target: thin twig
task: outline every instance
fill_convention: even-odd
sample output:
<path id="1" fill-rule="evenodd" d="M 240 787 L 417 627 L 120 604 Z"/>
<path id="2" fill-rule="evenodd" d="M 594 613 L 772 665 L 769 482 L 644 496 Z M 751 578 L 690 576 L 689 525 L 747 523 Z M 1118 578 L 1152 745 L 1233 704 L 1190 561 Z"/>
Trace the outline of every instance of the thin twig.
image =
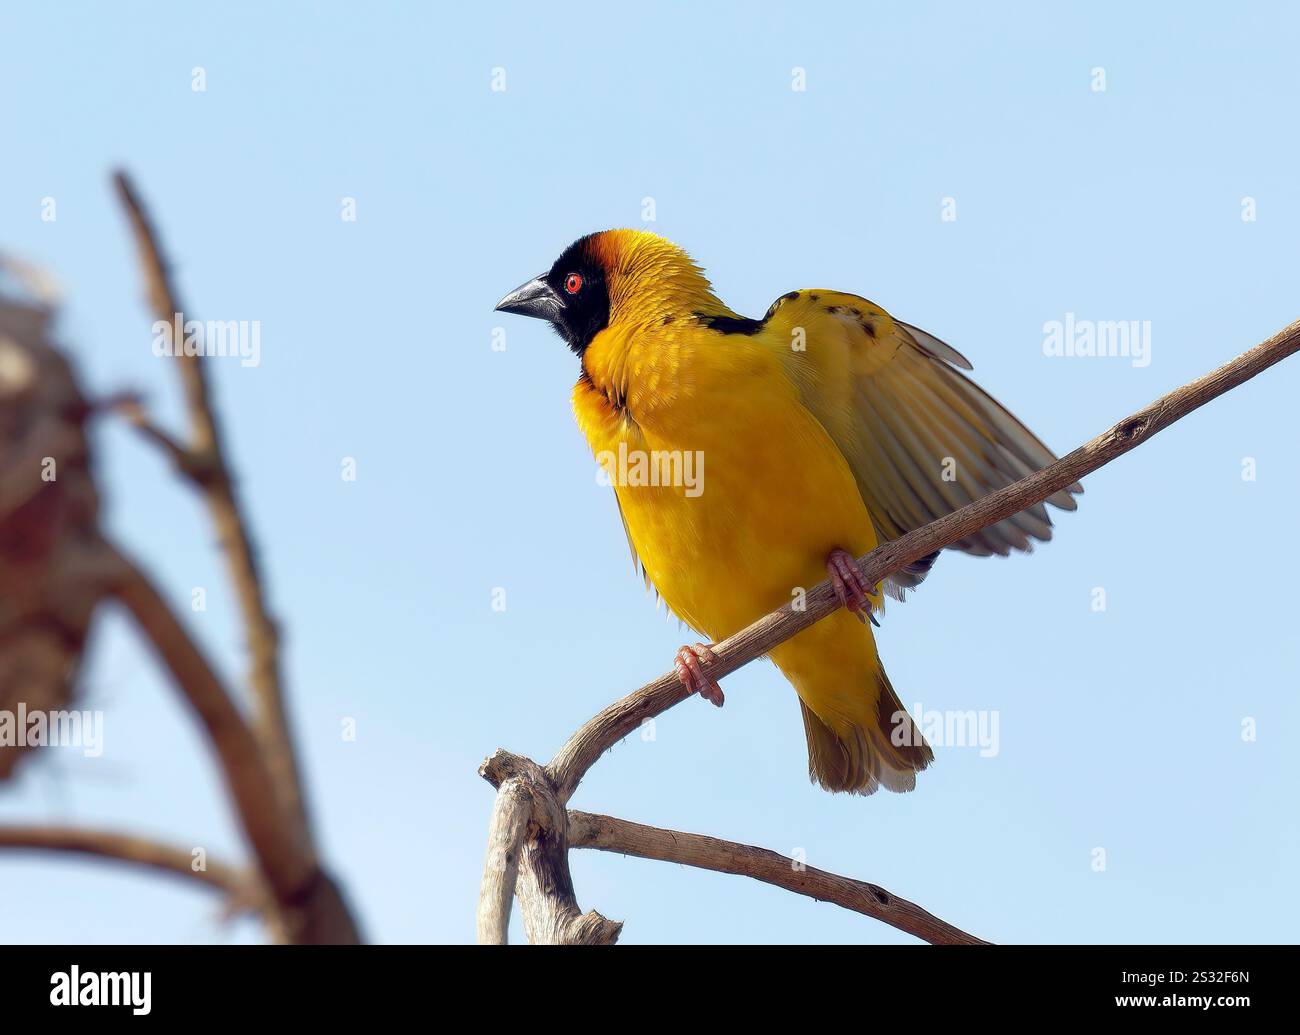
<path id="1" fill-rule="evenodd" d="M 1224 366 L 1167 394 L 1049 466 L 880 547 L 857 561 L 868 583 L 875 584 L 906 565 L 1038 503 L 1122 455 L 1197 408 L 1241 384 L 1300 349 L 1300 324 L 1298 320 Z M 683 701 L 688 695 L 674 672 L 669 672 L 601 711 L 574 733 L 546 768 L 563 804 L 567 802 L 588 770 L 602 755 L 646 720 Z M 708 665 L 708 673 L 718 680 L 763 655 L 838 608 L 838 601 L 828 580 L 807 594 L 803 611 L 787 604 L 712 647 L 717 661 Z"/>
<path id="2" fill-rule="evenodd" d="M 301 825 L 286 815 L 260 745 L 208 660 L 147 576 L 135 563 L 111 545 L 106 547 L 116 566 L 109 580 L 109 591 L 125 606 L 159 654 L 184 697 L 200 721 L 217 756 L 238 815 L 276 901 L 294 902 L 313 878 L 317 860 Z"/>
<path id="3" fill-rule="evenodd" d="M 213 474 L 210 457 L 200 456 L 150 419 L 140 399 L 132 396 L 118 400 L 108 407 L 125 418 L 140 435 L 158 449 L 170 460 L 177 471 L 191 481 L 201 486 L 206 484 Z"/>
<path id="4" fill-rule="evenodd" d="M 688 865 L 730 874 L 745 876 L 821 901 L 827 901 L 876 919 L 932 944 L 978 945 L 987 943 L 930 914 L 921 907 L 876 885 L 803 865 L 770 850 L 735 843 L 708 836 L 658 828 L 611 817 L 570 810 L 569 815 L 569 845 Z"/>
<path id="5" fill-rule="evenodd" d="M 265 747 L 278 792 L 309 830 L 308 816 L 297 762 L 285 713 L 279 655 L 279 631 L 267 605 L 256 550 L 237 495 L 202 357 L 180 352 L 175 358 L 181 376 L 190 423 L 189 439 L 184 448 L 187 456 L 202 458 L 200 485 L 227 561 L 243 617 L 252 663 L 249 677 L 257 713 L 255 728 Z M 128 176 L 120 170 L 114 179 L 131 224 L 145 274 L 149 305 L 157 319 L 171 325 L 176 318 L 186 319 L 170 276 L 170 269 L 146 211 Z"/>
<path id="6" fill-rule="evenodd" d="M 140 570 L 123 557 L 114 593 L 129 607 L 163 657 L 208 732 L 261 872 L 278 908 L 282 928 L 293 941 L 312 943 L 358 942 L 361 936 L 338 887 L 318 862 L 285 710 L 280 668 L 278 627 L 270 614 L 249 526 L 240 505 L 203 359 L 178 348 L 175 359 L 181 379 L 190 425 L 187 441 L 179 442 L 140 419 L 139 424 L 168 452 L 199 489 L 209 509 L 240 606 L 252 662 L 249 677 L 255 716 L 250 726 L 176 618 Z M 156 319 L 171 325 L 187 322 L 151 221 L 126 173 L 118 172 L 114 181 L 132 228 L 143 267 L 149 303 Z"/>
<path id="7" fill-rule="evenodd" d="M 219 861 L 205 860 L 203 868 L 195 869 L 193 850 L 155 841 L 151 839 L 112 831 L 40 825 L 0 825 L 0 848 L 85 855 L 119 861 L 194 880 L 220 891 L 250 907 L 255 903 L 257 882 L 251 874 Z"/>
<path id="8" fill-rule="evenodd" d="M 128 609 L 171 672 L 175 684 L 198 717 L 219 760 L 224 780 L 277 911 L 272 925 L 292 941 L 309 944 L 357 943 L 362 937 L 337 885 L 321 866 L 300 814 L 288 808 L 282 795 L 276 793 L 275 778 L 267 762 L 263 744 L 259 742 L 204 655 L 146 575 L 121 552 L 106 544 L 109 571 L 105 577 L 108 591 Z"/>

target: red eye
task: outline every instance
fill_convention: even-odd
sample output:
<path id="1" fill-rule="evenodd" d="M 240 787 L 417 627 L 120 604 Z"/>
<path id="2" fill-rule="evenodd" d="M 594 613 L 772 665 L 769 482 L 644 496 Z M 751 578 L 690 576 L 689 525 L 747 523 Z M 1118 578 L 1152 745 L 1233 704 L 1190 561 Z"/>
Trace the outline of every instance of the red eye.
<path id="1" fill-rule="evenodd" d="M 564 283 L 565 291 L 571 295 L 578 293 L 582 286 L 583 282 L 581 275 L 574 273 L 570 273 L 566 278 Z"/>

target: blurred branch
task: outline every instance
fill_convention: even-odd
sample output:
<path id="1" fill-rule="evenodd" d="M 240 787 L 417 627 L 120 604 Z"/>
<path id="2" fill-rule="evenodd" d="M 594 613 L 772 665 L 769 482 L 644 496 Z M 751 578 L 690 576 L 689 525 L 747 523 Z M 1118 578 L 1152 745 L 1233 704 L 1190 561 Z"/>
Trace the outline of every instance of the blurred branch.
<path id="1" fill-rule="evenodd" d="M 1300 350 L 1300 324 L 1298 320 L 1218 369 L 1167 394 L 1049 466 L 880 547 L 856 561 L 868 584 L 875 584 L 913 562 L 1038 503 L 1122 455 L 1201 406 Z M 538 777 L 530 777 L 535 801 L 542 799 L 552 812 L 559 807 L 560 818 L 549 820 L 551 844 L 567 847 L 570 819 L 563 808 L 591 766 L 612 747 L 648 719 L 660 714 L 690 696 L 674 672 L 669 672 L 601 711 L 574 733 Z M 803 610 L 787 604 L 712 647 L 717 660 L 707 665 L 707 673 L 717 680 L 758 658 L 838 608 L 839 604 L 829 580 L 807 593 Z M 499 788 L 511 777 L 538 767 L 533 761 L 499 750 L 480 766 L 480 775 Z M 654 837 L 699 837 L 641 827 L 641 842 L 647 850 L 669 851 Z M 712 847 L 695 844 L 696 857 L 721 862 L 727 851 L 745 847 L 715 841 Z M 632 824 L 617 832 L 630 844 Z M 509 834 L 493 828 L 493 838 L 506 839 Z M 530 826 L 523 847 L 537 835 Z M 526 873 L 520 871 L 521 903 Z M 589 825 L 582 833 L 592 837 Z"/>
<path id="2" fill-rule="evenodd" d="M 932 944 L 982 945 L 987 943 L 939 919 L 921 907 L 878 886 L 803 865 L 771 851 L 696 834 L 673 831 L 606 816 L 569 811 L 569 846 L 582 847 L 692 866 L 747 877 L 864 914 Z"/>
<path id="3" fill-rule="evenodd" d="M 148 432 L 176 458 L 188 458 L 183 466 L 201 490 L 216 529 L 243 615 L 252 663 L 249 679 L 257 710 L 256 732 L 264 744 L 277 791 L 306 828 L 308 821 L 298 766 L 285 715 L 279 657 L 279 631 L 267 605 L 255 547 L 235 487 L 202 356 L 181 354 L 174 357 L 181 377 L 190 424 L 189 439 L 182 450 L 169 448 L 170 437 L 154 430 Z M 167 262 L 147 212 L 126 172 L 115 174 L 115 185 L 131 224 L 146 280 L 148 302 L 157 320 L 172 326 L 177 317 L 184 323 L 184 311 L 174 287 Z"/>
<path id="4" fill-rule="evenodd" d="M 109 590 L 130 612 L 171 673 L 174 682 L 201 723 L 221 765 L 224 780 L 279 915 L 278 924 L 290 940 L 302 943 L 357 943 L 361 937 L 338 887 L 321 867 L 300 815 L 286 807 L 283 797 L 277 794 L 274 779 L 263 749 L 203 653 L 142 570 L 115 548 L 106 546 L 112 565 L 108 580 Z"/>
<path id="5" fill-rule="evenodd" d="M 277 627 L 268 612 L 255 551 L 235 490 L 200 355 L 177 355 L 190 421 L 189 438 L 183 442 L 148 420 L 138 396 L 125 392 L 87 403 L 62 352 L 48 341 L 44 330 L 52 311 L 0 301 L 0 346 L 5 369 L 0 384 L 0 502 L 0 579 L 5 585 L 0 604 L 0 705 L 18 691 L 45 704 L 58 704 L 71 695 L 72 678 L 91 615 L 106 596 L 124 605 L 159 655 L 209 740 L 256 864 L 247 882 L 263 889 L 256 901 L 274 936 L 300 943 L 357 943 L 361 935 L 338 887 L 322 868 L 311 835 L 283 706 Z M 97 523 L 98 503 L 82 424 L 88 416 L 118 410 L 167 455 L 208 504 L 240 603 L 252 657 L 251 685 L 256 719 L 250 722 L 205 655 L 143 570 L 104 538 Z M 73 851 L 200 875 L 215 883 L 234 881 L 234 871 L 222 866 L 194 872 L 184 852 L 119 833 L 11 826 L 0 846 Z M 153 229 L 127 177 L 118 173 L 116 183 L 141 252 L 152 309 L 169 327 L 184 321 Z M 17 754 L 6 748 L 0 778 L 6 778 Z"/>
<path id="6" fill-rule="evenodd" d="M 158 651 L 206 731 L 221 764 L 227 787 L 278 912 L 281 927 L 292 941 L 312 943 L 358 943 L 360 934 L 338 887 L 320 866 L 311 833 L 301 779 L 285 712 L 277 624 L 270 614 L 255 546 L 237 494 L 207 376 L 205 358 L 177 349 L 175 359 L 181 379 L 189 421 L 188 440 L 181 441 L 149 421 L 138 399 L 119 406 L 138 430 L 163 450 L 200 493 L 208 507 L 239 603 L 252 660 L 249 679 L 256 716 L 250 726 L 194 641 L 142 571 L 118 552 L 114 594 L 131 612 Z M 144 273 L 148 301 L 156 319 L 174 328 L 187 322 L 150 218 L 126 173 L 118 172 L 114 182 L 132 227 Z"/>
<path id="7" fill-rule="evenodd" d="M 229 793 L 275 899 L 292 901 L 311 878 L 316 862 L 305 831 L 295 817 L 285 816 L 262 748 L 206 657 L 148 577 L 135 563 L 110 545 L 109 550 L 116 566 L 109 580 L 111 594 L 125 606 L 166 665 L 180 691 L 202 725 L 219 760 Z"/>
<path id="8" fill-rule="evenodd" d="M 256 878 L 247 872 L 221 862 L 207 861 L 203 869 L 195 869 L 192 850 L 155 841 L 146 838 L 109 831 L 67 827 L 26 825 L 0 825 L 0 849 L 10 849 L 87 855 L 133 864 L 177 876 L 187 877 L 223 892 L 246 907 L 254 907 L 258 898 Z"/>
<path id="9" fill-rule="evenodd" d="M 197 454 L 155 423 L 148 417 L 141 401 L 137 398 L 131 397 L 115 402 L 111 408 L 124 417 L 140 435 L 167 456 L 178 473 L 200 487 L 206 485 L 212 477 L 213 471 L 210 457 Z"/>

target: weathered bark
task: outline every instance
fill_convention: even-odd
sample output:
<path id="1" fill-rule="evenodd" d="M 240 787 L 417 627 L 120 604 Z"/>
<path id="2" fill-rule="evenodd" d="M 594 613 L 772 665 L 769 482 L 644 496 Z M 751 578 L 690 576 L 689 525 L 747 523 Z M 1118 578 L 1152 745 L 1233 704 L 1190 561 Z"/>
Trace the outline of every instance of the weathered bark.
<path id="1" fill-rule="evenodd" d="M 480 897 L 480 942 L 505 943 L 510 903 L 500 890 L 506 874 L 495 872 L 505 858 L 515 856 L 517 869 L 515 890 L 520 900 L 525 929 L 531 944 L 613 944 L 623 926 L 594 912 L 583 913 L 578 907 L 568 865 L 567 814 L 545 772 L 534 761 L 499 750 L 481 764 L 479 774 L 499 788 L 498 794 L 508 796 L 507 805 L 495 808 L 488 861 Z M 526 822 L 520 819 L 527 808 Z"/>
<path id="2" fill-rule="evenodd" d="M 810 867 L 772 851 L 701 835 L 657 828 L 607 816 L 571 811 L 569 815 L 570 845 L 682 864 L 751 878 L 800 894 L 856 911 L 933 944 L 989 944 L 936 917 L 918 905 L 889 892 L 879 886 Z"/>

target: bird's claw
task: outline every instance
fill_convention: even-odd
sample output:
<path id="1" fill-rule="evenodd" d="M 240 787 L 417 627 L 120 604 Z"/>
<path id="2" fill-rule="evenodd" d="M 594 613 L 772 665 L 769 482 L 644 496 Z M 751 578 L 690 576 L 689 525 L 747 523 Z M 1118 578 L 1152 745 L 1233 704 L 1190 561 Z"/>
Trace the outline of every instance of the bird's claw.
<path id="1" fill-rule="evenodd" d="M 684 646 L 679 649 L 675 657 L 674 666 L 678 677 L 690 693 L 699 693 L 702 697 L 718 707 L 723 707 L 724 695 L 718 683 L 708 675 L 704 665 L 718 660 L 710 646 L 698 642 L 694 647 Z"/>
<path id="2" fill-rule="evenodd" d="M 827 557 L 826 566 L 828 574 L 841 605 L 866 625 L 869 621 L 875 625 L 879 625 L 872 613 L 870 597 L 873 588 L 867 585 L 852 555 L 843 549 L 835 549 Z"/>

